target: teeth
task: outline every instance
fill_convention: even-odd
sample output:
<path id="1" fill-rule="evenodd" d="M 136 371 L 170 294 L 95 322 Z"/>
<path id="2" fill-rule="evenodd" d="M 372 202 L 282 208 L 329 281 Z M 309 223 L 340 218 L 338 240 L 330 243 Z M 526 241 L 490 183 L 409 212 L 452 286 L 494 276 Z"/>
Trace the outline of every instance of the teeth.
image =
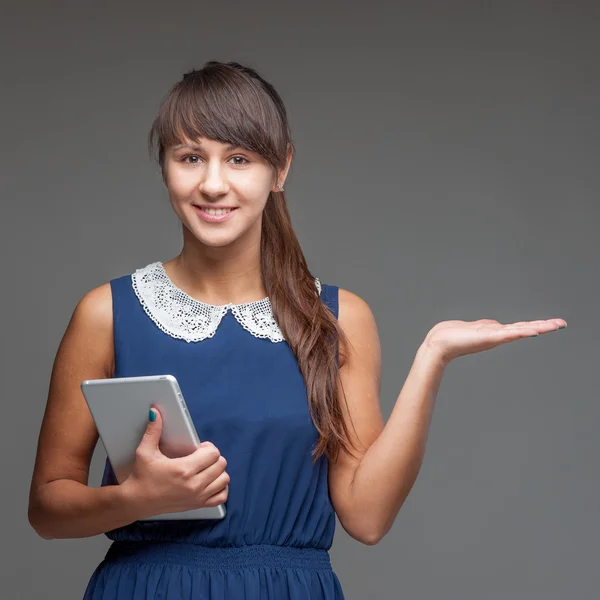
<path id="1" fill-rule="evenodd" d="M 228 213 L 232 210 L 230 209 L 218 209 L 206 208 L 202 208 L 203 211 L 209 214 L 214 216 L 218 216 L 223 215 Z"/>

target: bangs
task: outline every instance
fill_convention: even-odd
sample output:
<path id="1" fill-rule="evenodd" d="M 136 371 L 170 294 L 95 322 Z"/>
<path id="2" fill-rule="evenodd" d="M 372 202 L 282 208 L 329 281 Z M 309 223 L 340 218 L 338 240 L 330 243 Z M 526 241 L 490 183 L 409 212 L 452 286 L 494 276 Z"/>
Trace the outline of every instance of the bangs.
<path id="1" fill-rule="evenodd" d="M 275 167 L 281 167 L 285 164 L 286 144 L 285 121 L 273 100 L 252 78 L 232 68 L 226 69 L 206 69 L 188 74 L 173 89 L 163 102 L 151 128 L 148 141 L 151 154 L 158 149 L 158 161 L 163 167 L 165 150 L 173 145 L 204 138 L 241 147 L 258 154 Z"/>

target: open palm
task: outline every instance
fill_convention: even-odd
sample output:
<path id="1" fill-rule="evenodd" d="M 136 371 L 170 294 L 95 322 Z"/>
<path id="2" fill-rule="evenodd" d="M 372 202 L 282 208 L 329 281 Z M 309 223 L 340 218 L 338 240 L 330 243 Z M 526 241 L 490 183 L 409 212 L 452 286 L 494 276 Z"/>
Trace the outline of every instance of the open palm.
<path id="1" fill-rule="evenodd" d="M 462 355 L 471 354 L 491 349 L 505 343 L 557 330 L 566 327 L 566 320 L 559 318 L 517 322 L 508 324 L 501 324 L 497 320 L 483 319 L 471 322 L 456 320 L 444 321 L 437 324 L 431 329 L 426 338 L 426 345 L 438 353 L 444 362 L 448 362 Z"/>

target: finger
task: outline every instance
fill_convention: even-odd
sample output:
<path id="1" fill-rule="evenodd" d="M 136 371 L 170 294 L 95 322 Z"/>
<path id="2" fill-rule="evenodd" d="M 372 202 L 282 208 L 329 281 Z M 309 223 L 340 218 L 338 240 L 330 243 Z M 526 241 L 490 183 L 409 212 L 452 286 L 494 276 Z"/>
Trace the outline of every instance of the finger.
<path id="1" fill-rule="evenodd" d="M 221 474 L 215 480 L 205 487 L 203 494 L 207 497 L 211 496 L 218 493 L 228 487 L 229 482 L 230 484 L 230 477 L 226 471 Z"/>
<path id="2" fill-rule="evenodd" d="M 538 336 L 539 332 L 534 328 L 504 326 L 500 329 L 488 331 L 488 334 L 501 342 L 506 342 L 528 337 Z"/>
<path id="3" fill-rule="evenodd" d="M 536 328 L 540 326 L 547 327 L 545 326 L 555 329 L 562 325 L 562 320 L 558 319 L 551 319 L 547 320 L 540 320 L 526 321 L 516 322 L 509 325 L 509 326 L 514 327 L 534 327 Z"/>
<path id="4" fill-rule="evenodd" d="M 552 321 L 542 321 L 540 322 L 533 322 L 529 326 L 525 325 L 521 328 L 526 329 L 534 329 L 536 333 L 541 334 L 547 333 L 552 331 L 556 331 L 559 329 L 559 325 Z"/>
<path id="5" fill-rule="evenodd" d="M 211 444 L 210 446 L 202 446 L 198 448 L 192 453 L 186 456 L 173 459 L 178 462 L 183 469 L 190 473 L 197 473 L 206 469 L 213 465 L 217 464 L 221 456 L 219 450 Z"/>
<path id="6" fill-rule="evenodd" d="M 192 476 L 194 478 L 201 478 L 205 485 L 215 480 L 224 473 L 227 465 L 227 462 L 224 457 L 220 457 L 217 462 L 201 470 L 196 471 Z"/>
<path id="7" fill-rule="evenodd" d="M 140 447 L 156 450 L 159 450 L 159 444 L 162 428 L 162 417 L 160 411 L 153 405 L 149 412 L 147 426 L 141 441 L 140 442 Z"/>
<path id="8" fill-rule="evenodd" d="M 228 500 L 228 485 L 226 488 L 218 492 L 207 499 L 203 504 L 203 506 L 208 507 L 214 507 L 224 503 Z"/>
<path id="9" fill-rule="evenodd" d="M 554 318 L 547 321 L 552 322 L 555 324 L 560 328 L 566 328 L 567 324 L 567 323 L 564 319 L 558 318 Z"/>

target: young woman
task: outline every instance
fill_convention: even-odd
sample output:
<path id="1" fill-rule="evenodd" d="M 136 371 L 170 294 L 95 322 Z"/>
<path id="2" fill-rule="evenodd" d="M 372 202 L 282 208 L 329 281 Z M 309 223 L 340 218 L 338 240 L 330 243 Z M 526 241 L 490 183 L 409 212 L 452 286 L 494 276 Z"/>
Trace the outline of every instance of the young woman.
<path id="1" fill-rule="evenodd" d="M 386 427 L 379 408 L 380 349 L 376 325 L 368 305 L 353 293 L 319 281 L 311 274 L 291 225 L 283 189 L 294 151 L 284 104 L 275 89 L 254 70 L 235 63 L 209 62 L 184 76 L 165 99 L 149 134 L 150 147 L 156 148 L 165 186 L 184 233 L 181 254 L 166 262 L 155 261 L 89 291 L 77 305 L 58 350 L 53 369 L 30 494 L 29 522 L 45 539 L 86 537 L 104 533 L 114 542 L 88 582 L 85 599 L 342 599 L 344 593 L 328 559 L 337 515 L 348 535 L 365 544 L 375 544 L 389 531 L 419 472 L 437 391 L 446 365 L 454 358 L 567 326 L 561 318 L 503 325 L 493 320 L 441 322 L 425 338 Z M 194 454 L 178 459 L 167 459 L 158 448 L 162 424 L 160 412 L 153 409 L 130 477 L 119 486 L 107 460 L 101 488 L 88 487 L 89 463 L 99 436 L 78 386 L 85 379 L 169 373 L 176 375 L 201 438 L 206 440 Z M 146 521 L 151 515 L 225 503 L 228 515 L 222 520 Z"/>

